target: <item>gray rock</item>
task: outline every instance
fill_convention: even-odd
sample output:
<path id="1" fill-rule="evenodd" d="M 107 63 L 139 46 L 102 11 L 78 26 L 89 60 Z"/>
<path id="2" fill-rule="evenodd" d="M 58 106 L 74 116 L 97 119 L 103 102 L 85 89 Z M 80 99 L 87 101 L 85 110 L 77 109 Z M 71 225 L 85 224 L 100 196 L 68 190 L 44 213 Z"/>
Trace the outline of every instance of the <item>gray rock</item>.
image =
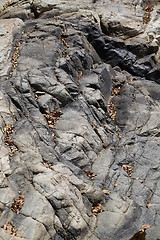
<path id="1" fill-rule="evenodd" d="M 84 187 L 90 188 L 88 187 L 81 181 L 81 183 L 73 175 L 69 169 L 62 165 L 55 165 L 52 170 L 48 169 L 43 174 L 39 174 L 33 179 L 35 188 L 40 192 L 45 195 L 45 196 L 56 210 L 56 214 L 58 217 L 63 227 L 68 233 L 74 236 L 78 236 L 80 232 L 85 235 L 87 231 L 88 225 L 87 227 L 87 222 L 89 222 L 89 218 L 86 213 L 85 206 L 84 206 L 82 197 L 78 188 L 80 183 Z M 78 184 L 78 187 L 73 186 Z M 65 237 L 65 231 L 64 233 Z"/>
<path id="2" fill-rule="evenodd" d="M 139 219 L 141 211 L 137 207 L 131 200 L 127 199 L 122 199 L 119 195 L 115 193 L 116 194 L 111 194 L 109 199 L 105 207 L 104 206 L 104 211 L 100 215 L 98 219 L 96 233 L 98 237 L 99 238 L 103 240 L 103 239 L 107 239 L 115 238 L 116 240 L 116 237 L 120 239 L 130 239 L 132 236 L 131 230 L 136 232 L 138 228 L 137 227 L 135 223 L 135 220 Z M 108 226 L 108 230 L 106 233 L 106 226 Z M 123 225 L 123 230 L 121 226 L 121 225 Z M 133 220 L 130 220 L 130 216 L 131 218 Z"/>
<path id="3" fill-rule="evenodd" d="M 127 1 L 117 0 L 109 2 L 99 1 L 55 1 L 36 0 L 32 1 L 14 0 L 10 3 L 0 1 L 0 36 L 1 46 L 0 67 L 0 151 L 0 238 L 7 239 L 20 239 L 18 234 L 22 234 L 23 239 L 59 239 L 96 240 L 100 239 L 125 240 L 130 239 L 141 230 L 143 224 L 149 224 L 150 228 L 146 230 L 146 239 L 156 240 L 159 236 L 159 203 L 160 199 L 159 176 L 159 158 L 160 154 L 159 145 L 160 110 L 159 77 L 159 3 L 155 4 L 153 10 L 147 15 L 151 16 L 147 24 L 144 18 L 147 14 L 144 8 L 148 3 L 143 1 Z M 5 230 L 7 226 L 11 227 L 10 231 Z"/>
<path id="4" fill-rule="evenodd" d="M 159 65 L 155 67 L 149 71 L 146 77 L 146 78 L 150 80 L 155 81 L 159 84 L 160 84 L 160 80 L 159 76 L 160 66 Z"/>
<path id="5" fill-rule="evenodd" d="M 7 75 L 10 69 L 11 71 L 12 61 L 12 43 L 14 40 L 15 35 L 20 34 L 23 26 L 24 26 L 23 22 L 19 19 L 9 19 L 7 20 L 0 20 L 1 29 L 0 30 L 1 43 L 0 52 L 0 76 Z"/>
<path id="6" fill-rule="evenodd" d="M 25 238 L 20 237 L 10 236 L 10 234 L 6 234 L 8 233 L 4 230 L 0 229 L 0 235 L 2 239 L 9 240 L 25 240 Z"/>

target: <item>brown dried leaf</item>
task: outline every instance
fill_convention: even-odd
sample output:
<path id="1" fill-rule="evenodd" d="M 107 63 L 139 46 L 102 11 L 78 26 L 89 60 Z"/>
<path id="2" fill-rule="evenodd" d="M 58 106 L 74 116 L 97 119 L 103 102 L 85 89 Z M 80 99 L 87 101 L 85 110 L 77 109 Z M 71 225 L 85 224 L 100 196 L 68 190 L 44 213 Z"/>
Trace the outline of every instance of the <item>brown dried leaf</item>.
<path id="1" fill-rule="evenodd" d="M 55 140 L 55 135 L 56 134 L 52 133 L 52 139 Z"/>
<path id="2" fill-rule="evenodd" d="M 149 224 L 146 224 L 142 225 L 142 228 L 143 230 L 151 228 L 150 227 L 150 225 Z"/>
<path id="3" fill-rule="evenodd" d="M 34 93 L 34 96 L 37 101 L 40 97 L 37 93 Z"/>
<path id="4" fill-rule="evenodd" d="M 8 223 L 0 228 L 5 229 L 3 230 L 8 231 L 6 232 L 12 236 L 16 236 L 22 238 L 22 235 L 20 235 L 13 225 L 9 222 Z"/>
<path id="5" fill-rule="evenodd" d="M 97 216 L 98 213 L 102 213 L 103 212 L 103 208 L 101 204 L 96 205 L 98 206 L 92 207 L 92 213 Z"/>
<path id="6" fill-rule="evenodd" d="M 4 126 L 4 131 L 5 131 L 7 135 L 9 135 L 13 133 L 13 125 L 11 124 L 6 124 L 5 128 Z"/>
<path id="7" fill-rule="evenodd" d="M 110 193 L 110 191 L 106 189 L 104 189 L 103 192 L 104 194 L 109 195 Z"/>
<path id="8" fill-rule="evenodd" d="M 126 78 L 127 80 L 132 82 L 133 80 L 133 78 L 128 76 Z"/>
<path id="9" fill-rule="evenodd" d="M 19 195 L 19 199 L 13 201 L 15 202 L 12 204 L 11 210 L 18 214 L 22 207 L 24 203 L 24 198 L 25 200 L 24 195 Z"/>
<path id="10" fill-rule="evenodd" d="M 116 183 L 115 182 L 114 187 L 118 187 L 118 184 Z"/>
<path id="11" fill-rule="evenodd" d="M 13 145 L 13 142 L 7 135 L 4 139 L 6 145 L 9 146 Z"/>
<path id="12" fill-rule="evenodd" d="M 53 124 L 49 124 L 49 128 L 53 129 L 54 127 L 54 125 Z"/>
<path id="13" fill-rule="evenodd" d="M 12 145 L 13 146 L 10 146 L 11 151 L 9 153 L 9 157 L 12 157 L 16 151 L 18 151 L 17 147 Z"/>
<path id="14" fill-rule="evenodd" d="M 19 52 L 19 46 L 17 46 L 13 49 L 15 49 L 15 51 L 12 58 L 13 69 L 15 69 L 16 68 L 18 64 Z"/>
<path id="15" fill-rule="evenodd" d="M 133 172 L 133 166 L 127 165 L 128 164 L 123 164 L 122 167 L 125 172 L 126 170 L 126 173 L 130 176 L 132 176 Z"/>
<path id="16" fill-rule="evenodd" d="M 148 209 L 153 206 L 152 205 L 151 203 L 147 203 L 146 206 Z"/>
<path id="17" fill-rule="evenodd" d="M 14 152 L 18 150 L 14 143 L 10 138 L 10 136 L 13 132 L 13 125 L 11 124 L 6 124 L 5 128 L 4 126 L 4 130 L 6 134 L 6 135 L 4 139 L 5 144 L 10 147 L 11 151 L 10 152 L 10 158 L 14 153 Z"/>
<path id="18" fill-rule="evenodd" d="M 115 87 L 112 91 L 112 96 L 114 97 L 119 94 L 120 90 L 120 87 L 116 88 Z"/>
<path id="19" fill-rule="evenodd" d="M 12 234 L 13 230 L 13 228 L 11 224 L 9 222 L 6 226 L 6 231 L 10 234 Z"/>
<path id="20" fill-rule="evenodd" d="M 77 76 L 79 79 L 83 76 L 83 72 L 81 71 L 80 70 L 77 74 Z"/>
<path id="21" fill-rule="evenodd" d="M 65 48 L 69 46 L 68 45 L 65 39 L 65 37 L 64 39 L 62 36 L 61 41 L 63 44 Z"/>
<path id="22" fill-rule="evenodd" d="M 44 115 L 47 121 L 50 128 L 53 129 L 55 124 L 56 124 L 56 122 L 62 114 L 62 111 L 60 110 L 54 110 L 54 111 L 48 114 L 46 114 Z"/>
<path id="23" fill-rule="evenodd" d="M 96 175 L 96 174 L 88 170 L 83 170 L 84 172 L 88 177 L 88 179 L 89 177 L 92 181 L 93 179 Z"/>
<path id="24" fill-rule="evenodd" d="M 51 168 L 52 166 L 52 164 L 46 161 L 44 162 L 43 163 L 46 168 Z"/>
<path id="25" fill-rule="evenodd" d="M 49 168 L 49 166 L 48 162 L 44 162 L 44 166 L 47 168 Z"/>
<path id="26" fill-rule="evenodd" d="M 116 116 L 116 108 L 115 104 L 111 103 L 109 105 L 108 103 L 109 110 L 109 114 L 111 119 L 114 121 Z"/>

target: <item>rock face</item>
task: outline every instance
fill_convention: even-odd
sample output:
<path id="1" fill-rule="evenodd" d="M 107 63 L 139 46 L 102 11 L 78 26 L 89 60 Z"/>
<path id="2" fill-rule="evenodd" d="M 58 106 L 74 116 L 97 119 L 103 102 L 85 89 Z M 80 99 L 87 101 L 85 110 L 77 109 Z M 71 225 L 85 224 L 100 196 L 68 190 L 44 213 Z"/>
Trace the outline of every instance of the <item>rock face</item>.
<path id="1" fill-rule="evenodd" d="M 0 76 L 7 75 L 8 71 L 12 68 L 12 44 L 14 43 L 14 39 L 15 35 L 20 35 L 20 33 L 21 29 L 24 24 L 23 24 L 22 20 L 18 19 L 10 19 L 6 20 L 0 20 L 0 27 L 1 25 L 0 32 L 1 41 L 0 52 L 1 52 L 0 59 Z"/>
<path id="2" fill-rule="evenodd" d="M 147 240 L 158 240 L 160 236 L 160 206 L 160 190 L 159 186 L 160 170 L 160 64 L 159 54 L 160 36 L 159 18 L 160 6 L 158 2 L 130 1 L 71 1 L 35 0 L 31 1 L 14 0 L 0 2 L 0 138 L 0 239 L 60 240 L 65 239 L 90 240 L 122 240 L 137 239 L 134 235 Z"/>

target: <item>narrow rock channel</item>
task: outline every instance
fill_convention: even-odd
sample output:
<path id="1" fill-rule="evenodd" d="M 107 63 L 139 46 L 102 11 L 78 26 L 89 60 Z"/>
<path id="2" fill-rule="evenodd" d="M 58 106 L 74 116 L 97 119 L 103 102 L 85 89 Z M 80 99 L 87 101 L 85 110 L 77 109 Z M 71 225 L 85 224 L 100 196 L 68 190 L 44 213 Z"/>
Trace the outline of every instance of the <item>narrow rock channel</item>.
<path id="1" fill-rule="evenodd" d="M 73 0 L 0 0 L 0 7 L 0 154 L 0 240 L 137 240 L 160 240 L 160 97 L 160 1 L 126 0 Z"/>

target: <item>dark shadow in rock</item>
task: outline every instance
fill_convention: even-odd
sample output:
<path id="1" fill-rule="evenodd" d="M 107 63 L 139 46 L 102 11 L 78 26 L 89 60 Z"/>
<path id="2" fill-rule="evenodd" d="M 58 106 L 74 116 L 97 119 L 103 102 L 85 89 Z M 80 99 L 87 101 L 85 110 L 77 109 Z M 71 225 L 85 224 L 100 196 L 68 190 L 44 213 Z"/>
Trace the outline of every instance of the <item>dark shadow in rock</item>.
<path id="1" fill-rule="evenodd" d="M 148 43 L 148 45 L 143 42 L 134 43 L 132 42 L 131 44 L 127 44 L 126 46 L 128 51 L 132 52 L 134 54 L 140 58 L 145 57 L 143 56 L 149 55 L 155 53 L 157 53 L 158 49 L 159 49 L 157 45 L 149 45 Z"/>
<path id="2" fill-rule="evenodd" d="M 31 11 L 31 13 L 33 13 L 35 18 L 39 18 L 40 14 L 38 13 L 37 9 L 33 3 L 32 3 L 30 7 Z"/>
<path id="3" fill-rule="evenodd" d="M 140 231 L 134 235 L 130 240 L 144 240 L 146 239 L 145 235 L 146 237 L 146 232 L 142 231 L 144 232 Z"/>
<path id="4" fill-rule="evenodd" d="M 154 68 L 149 71 L 146 77 L 146 78 L 150 80 L 155 81 L 159 84 L 160 84 L 160 63 L 159 65 L 154 67 Z"/>
<path id="5" fill-rule="evenodd" d="M 106 36 L 105 37 L 98 28 L 92 25 L 88 25 L 83 29 L 87 36 L 88 41 L 89 41 L 96 51 L 102 60 L 107 63 L 111 64 L 112 67 L 118 66 L 123 70 L 125 70 L 135 76 L 139 76 L 144 77 L 148 76 L 148 78 L 154 81 L 159 81 L 159 68 L 154 70 L 153 69 L 156 65 L 156 61 L 154 57 L 155 54 L 158 50 L 158 46 L 150 46 L 145 44 L 139 43 L 135 43 L 127 45 L 121 39 L 117 38 L 113 38 Z"/>

